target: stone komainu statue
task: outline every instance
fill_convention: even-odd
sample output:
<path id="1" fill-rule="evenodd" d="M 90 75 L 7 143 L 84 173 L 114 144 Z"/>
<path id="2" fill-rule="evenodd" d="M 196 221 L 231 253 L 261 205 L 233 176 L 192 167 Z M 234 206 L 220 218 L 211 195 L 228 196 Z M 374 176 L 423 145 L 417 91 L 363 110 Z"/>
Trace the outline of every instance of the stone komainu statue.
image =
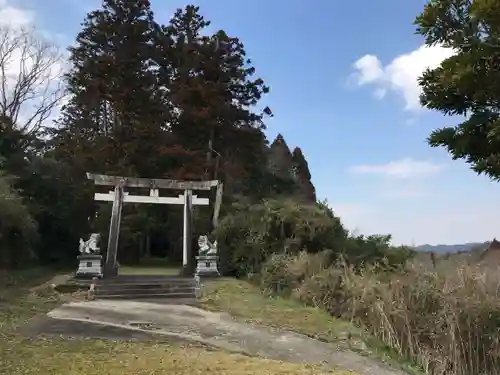
<path id="1" fill-rule="evenodd" d="M 92 233 L 87 241 L 84 241 L 81 237 L 80 239 L 79 248 L 79 252 L 82 254 L 99 254 L 100 252 L 99 242 L 100 240 L 100 234 L 98 233 Z"/>

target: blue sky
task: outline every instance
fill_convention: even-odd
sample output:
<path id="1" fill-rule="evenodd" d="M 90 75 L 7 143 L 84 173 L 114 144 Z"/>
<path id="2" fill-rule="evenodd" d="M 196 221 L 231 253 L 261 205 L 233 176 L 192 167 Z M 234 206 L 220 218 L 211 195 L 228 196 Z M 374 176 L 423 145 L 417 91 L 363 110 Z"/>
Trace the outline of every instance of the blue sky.
<path id="1" fill-rule="evenodd" d="M 413 20 L 426 4 L 424 0 L 384 0 L 357 2 L 316 0 L 268 1 L 201 0 L 196 2 L 214 29 L 224 29 L 230 34 L 241 38 L 260 75 L 272 89 L 264 102 L 273 109 L 275 117 L 269 120 L 267 134 L 271 140 L 278 133 L 282 133 L 290 147 L 300 146 L 307 158 L 319 198 L 326 199 L 348 228 L 358 233 L 369 234 L 392 234 L 395 244 L 456 243 L 489 240 L 500 233 L 500 199 L 497 184 L 470 171 L 463 161 L 453 161 L 443 149 L 430 149 L 425 140 L 432 129 L 458 121 L 420 108 L 417 100 L 419 91 L 415 80 L 426 66 L 434 66 L 451 53 L 441 48 L 422 48 L 423 39 L 414 34 Z M 98 0 L 0 0 L 0 23 L 9 22 L 17 26 L 32 24 L 63 47 L 73 42 L 86 13 L 100 5 Z M 174 10 L 188 3 L 177 0 L 151 0 L 152 5 L 159 21 L 167 22 Z"/>

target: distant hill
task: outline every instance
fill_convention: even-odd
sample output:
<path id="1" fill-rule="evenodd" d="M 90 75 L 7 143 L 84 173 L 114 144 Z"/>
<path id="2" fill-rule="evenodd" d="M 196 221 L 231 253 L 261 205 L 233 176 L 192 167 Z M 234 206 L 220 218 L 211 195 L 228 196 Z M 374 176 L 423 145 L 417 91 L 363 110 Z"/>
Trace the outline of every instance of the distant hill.
<path id="1" fill-rule="evenodd" d="M 489 241 L 481 243 L 468 243 L 464 244 L 446 245 L 432 245 L 426 244 L 415 247 L 415 250 L 425 252 L 431 252 L 443 254 L 444 253 L 454 253 L 459 252 L 470 251 L 475 248 L 480 247 L 485 248 L 489 245 Z"/>

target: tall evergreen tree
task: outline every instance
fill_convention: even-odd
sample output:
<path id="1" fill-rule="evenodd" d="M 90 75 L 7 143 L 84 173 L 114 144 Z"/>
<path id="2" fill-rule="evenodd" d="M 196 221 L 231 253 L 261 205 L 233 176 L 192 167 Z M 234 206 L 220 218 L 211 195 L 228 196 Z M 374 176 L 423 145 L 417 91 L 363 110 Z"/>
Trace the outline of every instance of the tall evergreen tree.
<path id="1" fill-rule="evenodd" d="M 164 91 L 159 87 L 156 72 L 158 68 L 154 59 L 155 49 L 155 38 L 159 31 L 158 25 L 154 21 L 149 2 L 144 0 L 104 0 L 101 9 L 89 13 L 84 21 L 82 31 L 78 34 L 76 46 L 70 49 L 73 68 L 67 77 L 71 99 L 60 122 L 60 140 L 66 143 L 62 149 L 67 152 L 69 157 L 77 156 L 83 168 L 111 173 L 124 172 L 144 175 L 154 173 L 150 161 L 156 151 L 154 145 L 160 144 L 169 113 Z"/>
<path id="2" fill-rule="evenodd" d="M 265 139 L 261 131 L 264 127 L 263 116 L 271 113 L 267 107 L 264 113 L 257 113 L 252 109 L 269 89 L 260 78 L 252 79 L 256 69 L 251 66 L 243 45 L 238 38 L 229 37 L 221 30 L 210 36 L 203 35 L 203 31 L 210 23 L 199 14 L 199 8 L 189 4 L 185 9 L 178 9 L 171 21 L 163 29 L 166 37 L 171 46 L 165 59 L 171 67 L 164 76 L 165 83 L 170 89 L 170 100 L 175 107 L 177 115 L 171 124 L 172 130 L 189 149 L 206 151 L 207 172 L 204 177 L 209 178 L 216 176 L 227 181 L 237 173 L 240 181 L 249 170 L 248 166 L 258 164 L 262 165 Z"/>
<path id="3" fill-rule="evenodd" d="M 303 198 L 307 201 L 312 202 L 316 202 L 316 195 L 315 188 L 311 180 L 311 174 L 309 170 L 308 164 L 300 148 L 296 147 L 292 153 L 292 159 L 294 166 L 294 170 L 296 181 L 300 189 L 301 194 Z"/>
<path id="4" fill-rule="evenodd" d="M 295 179 L 295 171 L 292 154 L 284 138 L 281 134 L 278 134 L 275 139 L 266 150 L 267 161 L 266 168 L 262 170 L 262 173 L 264 185 L 264 196 L 296 196 L 298 192 L 298 185 Z"/>
<path id="5" fill-rule="evenodd" d="M 284 179 L 288 179 L 292 177 L 293 168 L 294 164 L 293 163 L 292 154 L 282 134 L 278 134 L 275 139 L 272 143 L 269 149 L 269 169 L 276 175 Z"/>

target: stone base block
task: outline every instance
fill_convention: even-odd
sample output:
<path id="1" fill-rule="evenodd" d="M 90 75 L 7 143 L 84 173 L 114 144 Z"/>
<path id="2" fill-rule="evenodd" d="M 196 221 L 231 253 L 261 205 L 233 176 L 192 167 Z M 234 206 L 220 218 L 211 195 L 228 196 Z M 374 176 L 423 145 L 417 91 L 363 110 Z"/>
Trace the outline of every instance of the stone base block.
<path id="1" fill-rule="evenodd" d="M 195 274 L 198 276 L 220 276 L 218 268 L 218 256 L 214 255 L 210 255 L 206 256 L 196 256 L 197 265 Z"/>
<path id="2" fill-rule="evenodd" d="M 84 254 L 77 257 L 79 264 L 78 269 L 76 273 L 76 278 L 91 278 L 96 277 L 101 278 L 103 277 L 102 260 L 102 255 L 88 254 Z"/>

